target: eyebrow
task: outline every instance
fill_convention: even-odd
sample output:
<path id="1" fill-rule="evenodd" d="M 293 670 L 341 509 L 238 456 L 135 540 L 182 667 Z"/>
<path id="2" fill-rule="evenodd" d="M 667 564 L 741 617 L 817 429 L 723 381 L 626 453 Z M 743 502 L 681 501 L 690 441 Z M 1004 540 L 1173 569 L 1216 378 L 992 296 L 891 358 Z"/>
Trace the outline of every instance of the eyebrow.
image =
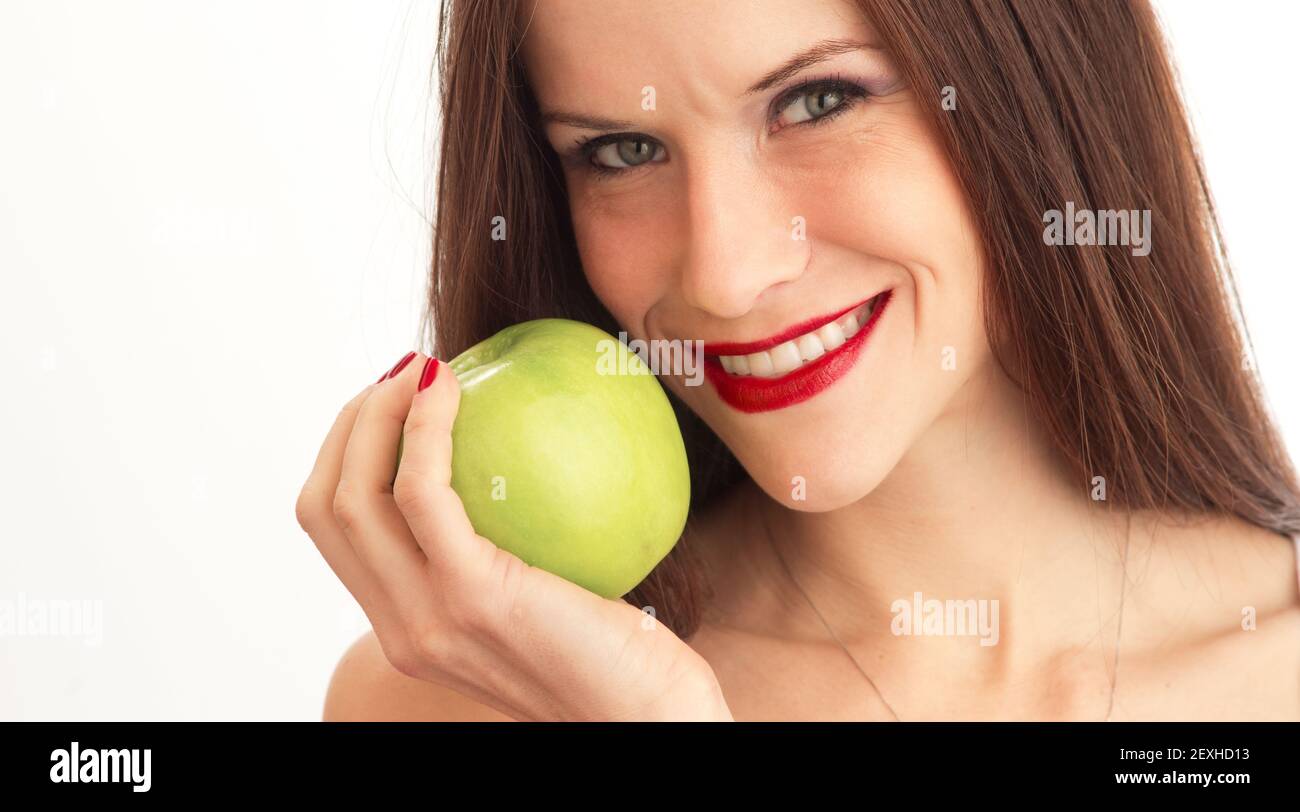
<path id="1" fill-rule="evenodd" d="M 785 63 L 767 74 L 747 90 L 745 95 L 751 95 L 765 91 L 812 65 L 825 61 L 837 55 L 856 50 L 874 50 L 875 46 L 865 42 L 845 39 L 827 39 L 818 42 L 808 49 L 797 54 Z"/>
<path id="2" fill-rule="evenodd" d="M 763 92 L 807 68 L 843 53 L 858 50 L 872 50 L 876 47 L 863 41 L 844 39 L 826 39 L 797 54 L 780 66 L 765 75 L 744 93 L 748 96 Z M 583 129 L 602 131 L 629 130 L 635 128 L 635 122 L 587 115 L 561 110 L 543 112 L 540 117 L 541 123 L 560 123 Z"/>
<path id="3" fill-rule="evenodd" d="M 635 123 L 630 121 L 583 115 L 565 111 L 548 111 L 541 114 L 541 120 L 543 124 L 551 122 L 565 124 L 579 128 L 594 130 L 613 130 L 634 129 Z"/>

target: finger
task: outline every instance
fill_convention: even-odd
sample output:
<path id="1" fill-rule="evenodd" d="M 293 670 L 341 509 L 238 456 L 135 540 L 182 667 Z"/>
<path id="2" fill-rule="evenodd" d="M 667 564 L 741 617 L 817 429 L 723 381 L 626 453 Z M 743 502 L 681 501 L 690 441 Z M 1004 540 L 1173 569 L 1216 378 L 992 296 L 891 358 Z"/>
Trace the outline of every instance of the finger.
<path id="1" fill-rule="evenodd" d="M 445 363 L 431 358 L 421 377 L 426 381 L 432 376 L 428 386 L 414 395 L 404 426 L 403 453 L 394 486 L 398 504 L 415 538 L 427 557 L 435 573 L 467 575 L 470 569 L 490 559 L 496 547 L 475 533 L 461 500 L 451 486 L 452 428 L 458 411 L 460 392 L 457 380 Z"/>
<path id="2" fill-rule="evenodd" d="M 374 392 L 362 403 L 343 456 L 339 482 L 334 501 L 335 514 L 351 547 L 400 610 L 418 617 L 430 609 L 427 569 L 428 562 L 393 500 L 391 481 L 396 462 L 397 445 L 416 385 L 415 377 L 423 363 L 419 355 L 401 371 L 377 385 Z"/>
<path id="3" fill-rule="evenodd" d="M 376 385 L 371 385 L 354 397 L 340 410 L 319 451 L 312 471 L 299 497 L 297 508 L 299 520 L 332 570 L 361 606 L 373 624 L 380 624 L 394 616 L 391 604 L 377 581 L 360 560 L 334 519 L 333 504 L 339 481 L 343 455 L 361 406 L 374 390 Z"/>

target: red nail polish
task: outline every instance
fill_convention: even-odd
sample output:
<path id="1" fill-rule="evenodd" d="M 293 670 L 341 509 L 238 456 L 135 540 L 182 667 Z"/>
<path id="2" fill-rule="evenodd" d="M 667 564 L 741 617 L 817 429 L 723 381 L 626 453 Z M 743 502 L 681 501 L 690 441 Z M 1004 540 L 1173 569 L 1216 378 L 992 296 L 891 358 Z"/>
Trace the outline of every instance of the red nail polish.
<path id="1" fill-rule="evenodd" d="M 401 372 L 410 361 L 418 354 L 412 351 L 406 354 L 383 376 L 375 383 L 380 383 L 387 379 L 394 377 Z"/>
<path id="2" fill-rule="evenodd" d="M 421 375 L 417 391 L 422 391 L 432 384 L 436 377 L 440 365 L 438 359 L 431 357 L 426 363 Z"/>

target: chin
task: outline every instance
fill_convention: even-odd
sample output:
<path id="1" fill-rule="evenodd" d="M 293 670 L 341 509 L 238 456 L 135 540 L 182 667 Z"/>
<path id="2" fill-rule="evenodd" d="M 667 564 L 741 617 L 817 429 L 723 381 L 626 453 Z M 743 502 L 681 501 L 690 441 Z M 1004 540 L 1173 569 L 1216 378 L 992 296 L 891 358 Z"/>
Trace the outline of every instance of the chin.
<path id="1" fill-rule="evenodd" d="M 832 511 L 851 505 L 869 495 L 886 478 L 897 462 L 898 456 L 894 449 L 883 449 L 860 441 L 849 444 L 840 443 L 827 446 L 812 444 L 804 447 L 818 449 L 815 455 L 806 453 L 791 455 L 789 447 L 768 449 L 758 448 L 743 449 L 736 455 L 741 464 L 764 493 L 784 507 L 800 512 L 817 513 Z M 802 489 L 795 482 L 795 477 L 802 477 Z"/>
<path id="2" fill-rule="evenodd" d="M 934 404 L 941 400 L 942 390 L 917 380 L 925 371 L 907 366 L 916 339 L 912 333 L 911 296 L 899 289 L 886 315 L 848 373 L 814 397 L 788 407 L 747 414 L 723 402 L 710 386 L 683 395 L 724 440 L 752 480 L 772 499 L 790 510 L 815 513 L 837 510 L 860 501 L 880 485 L 903 457 L 908 445 L 932 414 L 909 404 L 921 403 Z"/>

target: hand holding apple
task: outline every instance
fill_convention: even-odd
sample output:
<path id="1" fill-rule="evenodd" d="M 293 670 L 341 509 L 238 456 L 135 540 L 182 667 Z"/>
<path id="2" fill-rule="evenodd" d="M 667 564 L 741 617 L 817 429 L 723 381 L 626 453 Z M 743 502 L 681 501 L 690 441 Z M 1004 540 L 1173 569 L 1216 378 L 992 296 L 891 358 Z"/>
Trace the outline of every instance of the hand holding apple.
<path id="1" fill-rule="evenodd" d="M 297 519 L 366 612 L 387 658 L 401 673 L 442 684 L 519 720 L 729 720 L 731 716 L 709 663 L 658 621 L 626 602 L 605 597 L 526 562 L 477 533 L 453 484 L 453 430 L 461 400 L 461 384 L 442 364 L 418 355 L 396 375 L 368 387 L 344 407 L 322 447 L 315 466 L 298 499 Z M 405 451 L 393 480 L 399 436 Z M 510 369 L 483 365 L 495 375 L 508 375 Z M 508 471 L 506 502 L 514 497 Z M 543 407 L 531 414 L 551 414 Z"/>

